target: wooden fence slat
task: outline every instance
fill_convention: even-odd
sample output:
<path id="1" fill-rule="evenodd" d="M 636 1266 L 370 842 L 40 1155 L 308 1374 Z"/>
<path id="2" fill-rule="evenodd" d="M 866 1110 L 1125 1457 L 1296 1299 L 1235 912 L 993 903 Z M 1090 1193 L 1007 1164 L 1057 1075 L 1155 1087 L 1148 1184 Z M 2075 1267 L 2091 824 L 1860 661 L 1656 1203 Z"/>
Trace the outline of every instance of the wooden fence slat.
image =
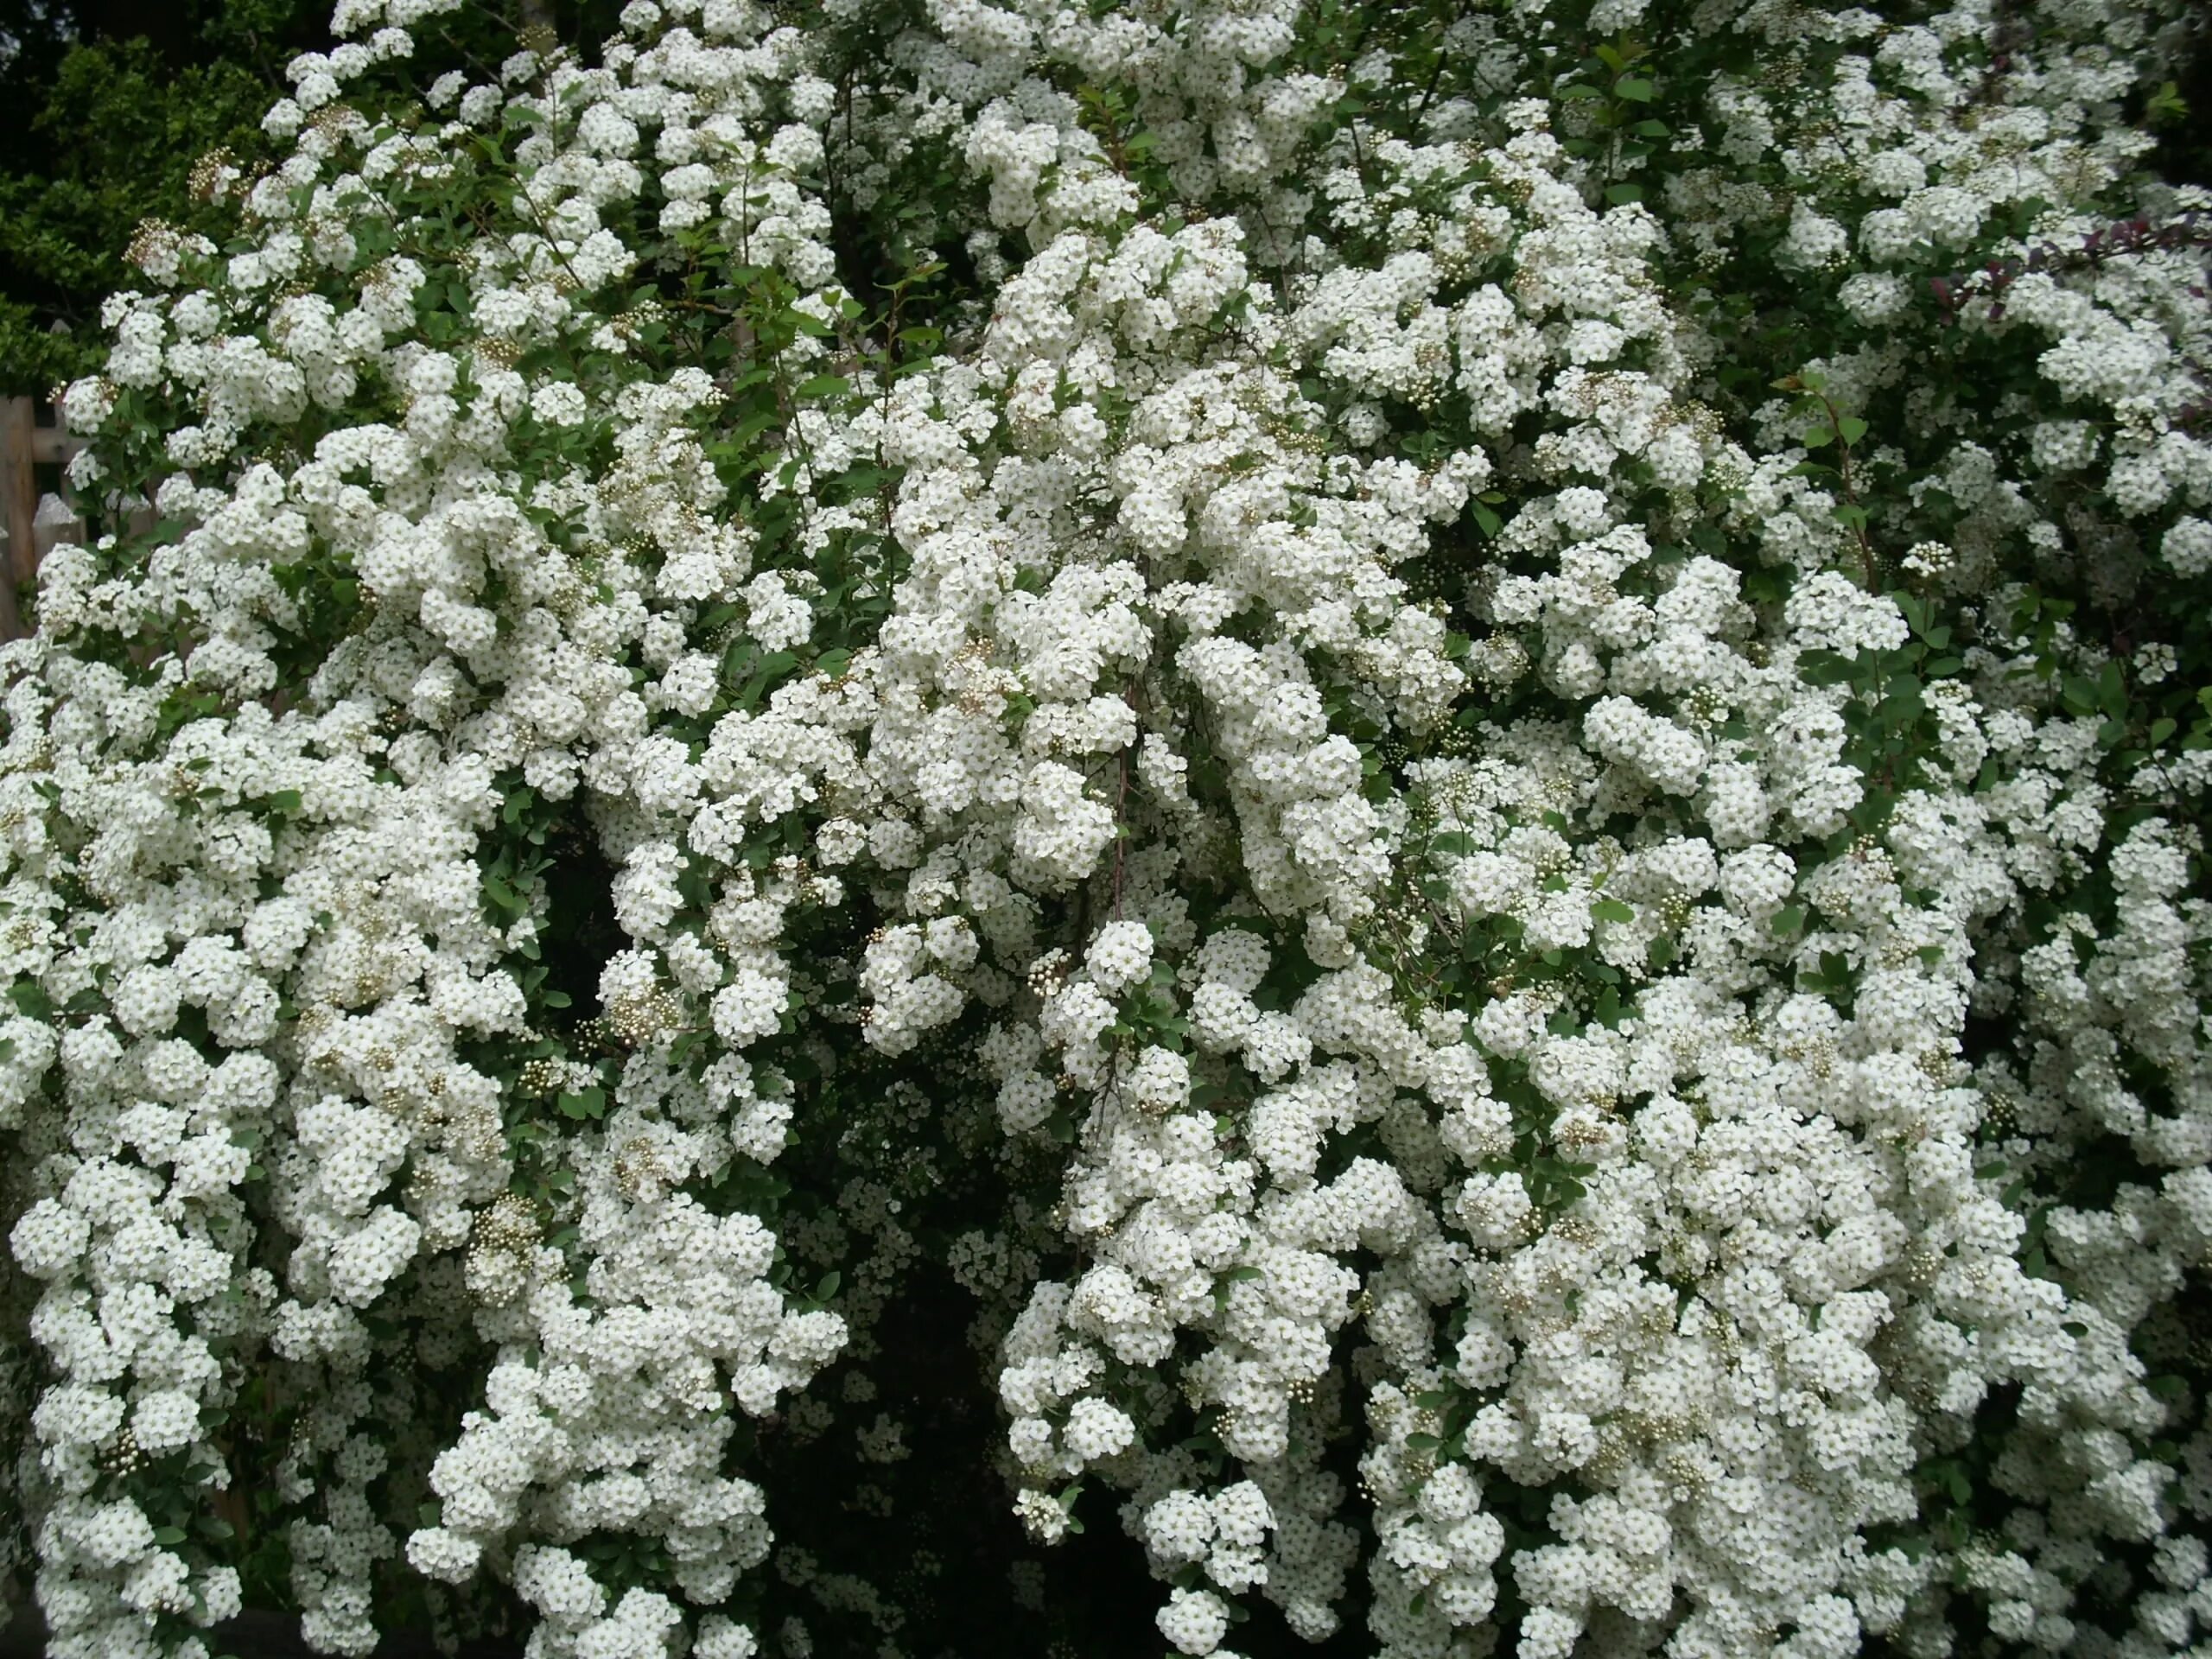
<path id="1" fill-rule="evenodd" d="M 31 446 L 33 460 L 37 463 L 64 465 L 83 445 L 83 441 L 70 435 L 60 426 L 45 427 L 33 424 Z"/>

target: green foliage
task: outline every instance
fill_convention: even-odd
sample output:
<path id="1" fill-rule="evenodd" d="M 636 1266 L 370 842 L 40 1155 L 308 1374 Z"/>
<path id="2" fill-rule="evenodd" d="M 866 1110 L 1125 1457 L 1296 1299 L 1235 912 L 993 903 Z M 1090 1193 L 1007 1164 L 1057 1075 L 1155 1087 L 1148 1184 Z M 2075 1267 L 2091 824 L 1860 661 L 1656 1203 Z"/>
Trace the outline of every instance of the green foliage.
<path id="1" fill-rule="evenodd" d="M 317 0 L 228 0 L 219 6 L 183 7 L 181 18 L 124 16 L 118 21 L 161 29 L 161 46 L 142 35 L 79 40 L 54 56 L 31 48 L 10 76 L 10 112 L 0 128 L 0 394 L 26 394 L 96 368 L 105 349 L 95 336 L 98 305 L 107 292 L 128 283 L 122 256 L 137 225 L 150 216 L 185 225 L 196 216 L 188 181 L 196 160 L 221 147 L 245 159 L 260 153 L 259 121 L 279 84 L 283 61 L 321 36 L 328 8 Z"/>
<path id="2" fill-rule="evenodd" d="M 285 91 L 284 67 L 299 52 L 328 48 L 329 0 L 184 0 L 88 10 L 10 4 L 0 11 L 0 36 L 17 41 L 16 54 L 0 66 L 0 396 L 31 394 L 98 369 L 107 350 L 98 327 L 99 305 L 108 293 L 133 284 L 123 256 L 138 226 L 149 219 L 221 235 L 230 219 L 195 202 L 190 181 L 197 162 L 220 149 L 250 169 L 271 156 L 259 124 L 270 103 Z M 424 33 L 424 47 L 495 60 L 511 49 L 531 6 L 499 0 Z M 564 0 L 545 10 L 563 41 L 594 45 L 613 30 L 615 6 L 605 0 Z"/>

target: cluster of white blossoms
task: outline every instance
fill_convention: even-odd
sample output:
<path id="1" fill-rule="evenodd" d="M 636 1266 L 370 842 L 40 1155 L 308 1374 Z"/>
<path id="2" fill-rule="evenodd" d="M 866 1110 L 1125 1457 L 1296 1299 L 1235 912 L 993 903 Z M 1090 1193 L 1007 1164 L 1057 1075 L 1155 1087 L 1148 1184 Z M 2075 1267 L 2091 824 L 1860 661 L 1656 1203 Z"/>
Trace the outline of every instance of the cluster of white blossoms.
<path id="1" fill-rule="evenodd" d="M 204 163 L 213 235 L 149 225 L 105 372 L 67 388 L 74 487 L 107 531 L 46 559 L 31 638 L 0 648 L 0 1121 L 3 1506 L 60 1659 L 205 1659 L 247 1596 L 288 1601 L 317 1652 L 365 1656 L 401 1609 L 456 1638 L 523 1610 L 533 1659 L 930 1655 L 922 1592 L 840 1534 L 852 1516 L 931 1531 L 899 1472 L 936 1450 L 898 1404 L 901 1309 L 949 1273 L 974 1321 L 929 1330 L 995 1416 L 988 1473 L 1037 1543 L 1119 1551 L 1158 1582 L 1157 1638 L 1195 1659 L 1325 1640 L 1387 1659 L 2033 1652 L 2151 1659 L 2212 1638 L 2212 1017 L 2204 825 L 2211 777 L 2212 193 L 2160 181 L 2128 111 L 2173 73 L 2188 21 L 2168 0 L 1975 0 L 1894 15 L 1818 0 L 1525 0 L 1456 15 L 1203 0 L 1136 6 L 632 0 L 590 64 L 540 38 L 499 65 L 410 79 L 461 24 L 448 0 L 347 0 L 267 120 L 274 164 Z M 1072 1540 L 1105 1488 L 1125 1538 Z"/>

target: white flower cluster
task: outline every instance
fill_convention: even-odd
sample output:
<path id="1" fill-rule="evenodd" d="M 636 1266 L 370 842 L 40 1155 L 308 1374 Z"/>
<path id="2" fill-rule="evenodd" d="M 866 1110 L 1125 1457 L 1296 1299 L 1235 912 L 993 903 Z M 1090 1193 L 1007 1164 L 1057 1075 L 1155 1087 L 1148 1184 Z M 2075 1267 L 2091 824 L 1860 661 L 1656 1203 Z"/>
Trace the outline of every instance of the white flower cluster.
<path id="1" fill-rule="evenodd" d="M 1175 1653 L 1227 1658 L 1251 1618 L 1401 1659 L 1662 1652 L 1686 1659 L 2013 1650 L 2151 1659 L 2212 1632 L 2212 1439 L 2197 1305 L 2212 1259 L 2212 905 L 2204 897 L 2208 660 L 2185 626 L 2212 563 L 2205 192 L 2149 180 L 2121 105 L 2164 76 L 2174 8 L 1967 5 L 1910 24 L 1825 3 L 1519 5 L 1332 35 L 1290 4 L 824 3 L 801 26 L 747 0 L 634 0 L 594 67 L 549 46 L 389 99 L 433 0 L 348 0 L 266 122 L 279 164 L 220 174 L 238 239 L 148 232 L 105 371 L 69 389 L 80 493 L 163 522 L 51 554 L 30 639 L 0 649 L 0 925 L 14 1011 L 0 1026 L 1 1206 L 39 1383 L 0 1369 L 43 1611 L 63 1659 L 198 1659 L 239 1602 L 238 1486 L 282 1514 L 292 1596 L 316 1651 L 368 1654 L 401 1574 L 449 1636 L 483 1618 L 487 1578 L 531 1611 L 532 1659 L 922 1650 L 882 1563 L 778 1539 L 778 1457 L 860 1470 L 837 1512 L 919 1524 L 893 1494 L 935 1448 L 884 1391 L 901 1309 L 931 1253 L 982 1309 L 969 1335 L 1005 1425 L 995 1461 L 1033 1538 L 1069 1539 L 1090 1481 L 1111 1488 Z M 916 1196 L 993 1192 L 995 1218 Z"/>

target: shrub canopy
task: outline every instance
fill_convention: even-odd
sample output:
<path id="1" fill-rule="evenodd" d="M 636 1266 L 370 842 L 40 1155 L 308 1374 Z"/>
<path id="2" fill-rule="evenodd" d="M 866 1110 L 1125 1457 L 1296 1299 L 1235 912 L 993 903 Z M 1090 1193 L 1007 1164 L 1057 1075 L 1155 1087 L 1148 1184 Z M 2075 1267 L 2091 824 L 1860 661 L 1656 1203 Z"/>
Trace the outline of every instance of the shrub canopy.
<path id="1" fill-rule="evenodd" d="M 594 62 L 538 34 L 494 66 L 437 0 L 348 0 L 264 123 L 280 162 L 201 161 L 194 223 L 142 226 L 104 369 L 67 391 L 96 535 L 45 562 L 35 638 L 0 649 L 0 929 L 10 1476 L 25 1563 L 61 1659 L 200 1659 L 241 1603 L 296 1608 L 316 1650 L 364 1656 L 386 1629 L 530 1637 L 531 1659 L 1326 1651 L 1407 1659 L 2176 1652 L 2211 1621 L 2212 1433 L 2205 1424 L 2212 1142 L 2203 821 L 2212 760 L 2209 196 L 2146 165 L 2190 20 L 2164 0 L 1845 7 L 1820 0 L 632 3 Z"/>

